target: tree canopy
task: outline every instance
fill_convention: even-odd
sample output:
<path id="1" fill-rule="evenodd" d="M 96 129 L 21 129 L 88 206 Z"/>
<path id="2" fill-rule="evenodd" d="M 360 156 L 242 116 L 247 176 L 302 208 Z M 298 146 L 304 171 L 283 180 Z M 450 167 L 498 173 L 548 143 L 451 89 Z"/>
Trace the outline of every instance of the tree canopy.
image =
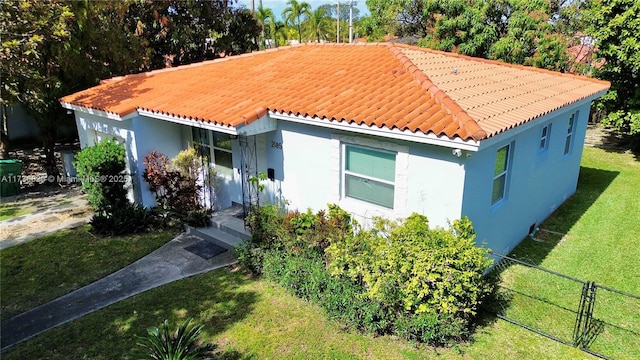
<path id="1" fill-rule="evenodd" d="M 586 33 L 595 41 L 596 57 L 604 60 L 603 66 L 594 68 L 594 76 L 612 82 L 611 90 L 600 100 L 599 105 L 609 115 L 602 121 L 607 125 L 631 134 L 640 137 L 640 37 L 640 2 L 633 0 L 594 0 L 587 3 L 584 12 L 586 27 Z"/>
<path id="2" fill-rule="evenodd" d="M 119 1 L 115 2 L 99 1 L 58 1 L 21 0 L 17 1 L 0 1 L 2 52 L 1 76 L 2 80 L 2 105 L 19 104 L 35 119 L 40 131 L 46 155 L 46 170 L 49 175 L 57 175 L 53 150 L 59 123 L 68 117 L 58 103 L 59 97 L 97 84 L 100 79 L 175 65 L 191 63 L 219 56 L 247 52 L 258 48 L 256 40 L 260 32 L 258 24 L 248 10 L 231 6 L 232 1 L 224 2 L 216 0 Z"/>

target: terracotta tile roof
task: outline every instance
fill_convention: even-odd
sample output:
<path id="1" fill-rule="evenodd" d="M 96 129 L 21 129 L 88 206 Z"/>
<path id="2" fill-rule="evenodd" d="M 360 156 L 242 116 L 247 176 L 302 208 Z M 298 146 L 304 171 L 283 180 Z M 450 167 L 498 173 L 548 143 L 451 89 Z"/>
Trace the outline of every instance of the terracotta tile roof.
<path id="1" fill-rule="evenodd" d="M 146 73 L 110 79 L 97 86 L 62 98 L 60 102 L 126 116 L 138 109 L 231 127 L 242 127 L 270 112 L 311 117 L 320 122 L 329 120 L 418 132 L 468 140 L 480 140 L 607 89 L 608 83 L 585 78 L 434 51 L 400 44 L 378 43 L 352 44 L 306 44 L 263 51 Z M 452 74 L 452 67 L 457 67 L 457 75 Z"/>

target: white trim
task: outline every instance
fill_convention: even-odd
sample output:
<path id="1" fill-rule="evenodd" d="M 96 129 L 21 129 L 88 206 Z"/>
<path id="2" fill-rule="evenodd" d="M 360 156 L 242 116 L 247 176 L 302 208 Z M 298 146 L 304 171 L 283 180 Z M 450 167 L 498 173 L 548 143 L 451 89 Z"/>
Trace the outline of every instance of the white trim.
<path id="1" fill-rule="evenodd" d="M 238 135 L 237 128 L 234 127 L 230 127 L 197 121 L 186 118 L 178 117 L 145 110 L 138 109 L 138 114 L 142 116 L 171 122 L 192 127 L 200 128 L 224 133 L 232 135 Z"/>
<path id="2" fill-rule="evenodd" d="M 136 116 L 135 111 L 122 117 L 119 114 L 107 112 L 100 110 L 79 106 L 63 102 L 59 102 L 63 108 L 71 110 L 89 114 L 98 116 L 113 120 L 120 121 L 127 120 Z"/>
<path id="3" fill-rule="evenodd" d="M 329 201 L 337 204 L 349 212 L 353 212 L 365 218 L 371 218 L 375 216 L 382 216 L 389 219 L 407 216 L 409 172 L 409 147 L 392 143 L 364 137 L 345 135 L 332 134 L 331 159 L 331 167 L 330 171 L 335 182 L 332 182 Z M 344 192 L 343 187 L 344 145 L 348 144 L 361 146 L 392 152 L 396 154 L 396 164 L 394 186 L 394 208 L 391 209 L 364 201 L 343 196 Z"/>
<path id="4" fill-rule="evenodd" d="M 471 140 L 466 141 L 459 138 L 451 139 L 445 136 L 439 137 L 432 134 L 416 133 L 405 130 L 382 128 L 378 128 L 374 126 L 361 125 L 339 121 L 324 119 L 320 119 L 315 117 L 290 115 L 269 111 L 270 116 L 277 119 L 310 125 L 346 131 L 351 132 L 388 138 L 407 141 L 461 149 L 475 152 L 478 151 L 480 142 Z"/>

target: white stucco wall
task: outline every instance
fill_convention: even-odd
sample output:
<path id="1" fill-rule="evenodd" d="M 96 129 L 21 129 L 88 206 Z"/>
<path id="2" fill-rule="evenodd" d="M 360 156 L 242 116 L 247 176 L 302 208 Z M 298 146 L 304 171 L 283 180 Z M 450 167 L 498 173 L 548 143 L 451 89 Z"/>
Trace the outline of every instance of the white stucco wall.
<path id="1" fill-rule="evenodd" d="M 267 197 L 272 201 L 276 199 L 287 201 L 291 210 L 306 211 L 308 207 L 315 211 L 326 208 L 327 203 L 336 203 L 346 210 L 353 213 L 358 221 L 365 222 L 373 216 L 383 216 L 389 218 L 405 217 L 414 212 L 426 215 L 433 226 L 447 226 L 449 221 L 460 217 L 462 205 L 462 190 L 464 182 L 464 168 L 461 164 L 463 160 L 451 154 L 451 149 L 374 137 L 361 136 L 343 132 L 280 120 L 277 131 L 265 134 L 265 164 L 258 170 L 266 172 L 269 167 L 274 169 L 275 181 L 266 181 Z M 342 143 L 347 143 L 396 152 L 396 168 L 394 209 L 392 210 L 362 201 L 345 197 L 342 188 Z"/>
<path id="2" fill-rule="evenodd" d="M 135 178 L 136 160 L 135 162 L 136 146 L 135 134 L 132 129 L 132 123 L 131 119 L 125 120 L 113 120 L 98 115 L 85 113 L 76 111 L 75 116 L 81 148 L 93 145 L 108 136 L 114 137 L 118 141 L 122 143 L 125 147 L 127 161 L 126 166 L 126 171 L 132 174 L 130 180 L 126 183 L 129 188 L 129 192 L 128 197 L 130 201 L 137 201 L 140 193 Z"/>
<path id="3" fill-rule="evenodd" d="M 136 152 L 132 160 L 137 170 L 136 174 L 139 185 L 142 204 L 145 206 L 151 207 L 156 205 L 155 197 L 149 190 L 148 186 L 142 177 L 145 167 L 143 163 L 144 157 L 153 151 L 161 152 L 171 159 L 186 147 L 186 132 L 188 128 L 184 126 L 166 121 L 140 116 L 133 118 L 133 131 L 137 134 L 136 141 Z"/>

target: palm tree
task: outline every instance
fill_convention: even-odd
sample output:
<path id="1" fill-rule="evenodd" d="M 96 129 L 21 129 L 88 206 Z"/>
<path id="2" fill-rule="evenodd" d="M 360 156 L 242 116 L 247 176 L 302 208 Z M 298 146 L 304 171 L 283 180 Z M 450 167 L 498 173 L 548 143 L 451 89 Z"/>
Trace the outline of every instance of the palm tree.
<path id="1" fill-rule="evenodd" d="M 269 27 L 269 32 L 271 39 L 274 35 L 275 31 L 275 17 L 273 13 L 272 9 L 259 6 L 254 14 L 256 18 L 261 29 L 261 44 L 264 49 L 265 45 L 265 41 L 266 37 L 265 32 L 267 24 Z"/>
<path id="2" fill-rule="evenodd" d="M 285 19 L 285 23 L 288 24 L 292 23 L 296 25 L 298 33 L 299 41 L 302 42 L 301 23 L 301 16 L 306 15 L 307 19 L 311 14 L 311 5 L 305 1 L 298 3 L 298 0 L 289 0 L 287 3 L 289 6 L 284 9 L 282 13 L 283 18 Z"/>
<path id="3" fill-rule="evenodd" d="M 273 22 L 272 37 L 272 39 L 276 47 L 280 46 L 285 44 L 287 40 L 287 35 L 286 33 L 288 28 L 287 27 L 282 21 L 275 21 L 277 22 Z"/>
<path id="4" fill-rule="evenodd" d="M 319 42 L 327 39 L 327 35 L 330 31 L 332 27 L 330 20 L 325 8 L 319 7 L 311 13 L 311 14 L 305 22 L 307 33 L 311 39 L 315 38 L 316 41 Z"/>

